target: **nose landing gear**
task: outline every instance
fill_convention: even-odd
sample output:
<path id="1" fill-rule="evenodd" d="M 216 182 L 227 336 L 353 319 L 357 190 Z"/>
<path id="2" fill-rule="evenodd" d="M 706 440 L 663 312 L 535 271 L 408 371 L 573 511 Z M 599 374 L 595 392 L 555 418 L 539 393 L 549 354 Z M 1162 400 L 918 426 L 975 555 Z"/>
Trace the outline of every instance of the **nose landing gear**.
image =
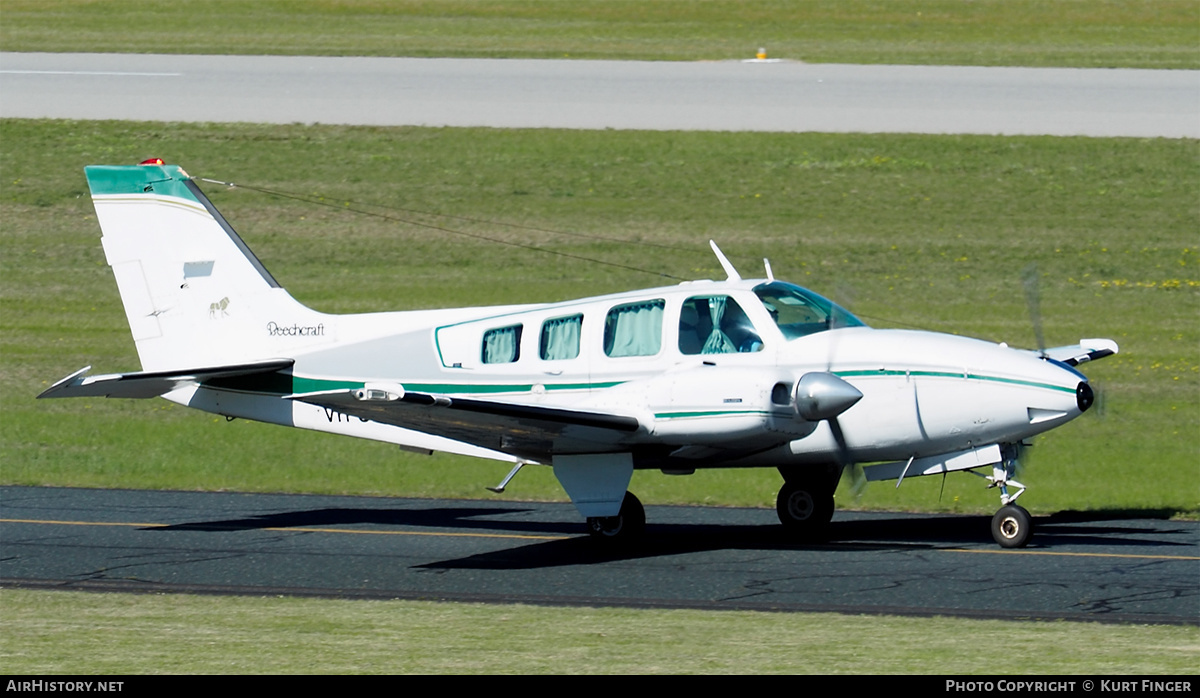
<path id="1" fill-rule="evenodd" d="M 992 519 L 991 529 L 994 540 L 1003 548 L 1018 548 L 1026 546 L 1032 534 L 1032 521 L 1030 513 L 1019 505 L 1009 504 L 1001 508 Z"/>
<path id="2" fill-rule="evenodd" d="M 993 538 L 1002 548 L 1021 548 L 1027 545 L 1033 533 L 1032 517 L 1027 510 L 1015 503 L 1016 499 L 1026 490 L 1025 486 L 1013 478 L 1017 465 L 1017 447 L 1013 444 L 1004 448 L 1002 461 L 992 466 L 992 476 L 986 478 L 991 482 L 989 488 L 1000 487 L 1002 508 L 992 518 L 991 527 Z M 1018 488 L 1014 494 L 1009 494 L 1009 486 Z"/>

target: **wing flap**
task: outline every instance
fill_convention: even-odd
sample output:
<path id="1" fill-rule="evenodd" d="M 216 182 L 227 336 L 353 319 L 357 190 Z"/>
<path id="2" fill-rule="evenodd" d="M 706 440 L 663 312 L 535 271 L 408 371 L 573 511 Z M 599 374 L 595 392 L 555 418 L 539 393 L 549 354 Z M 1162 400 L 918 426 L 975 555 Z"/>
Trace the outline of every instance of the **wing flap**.
<path id="1" fill-rule="evenodd" d="M 352 416 L 445 437 L 474 445 L 536 460 L 548 453 L 590 453 L 612 451 L 642 428 L 639 420 L 632 416 L 406 391 L 399 385 L 383 386 L 369 385 L 361 389 L 327 391 L 290 395 L 286 398 L 335 410 Z"/>
<path id="2" fill-rule="evenodd" d="M 177 389 L 212 379 L 236 377 L 273 373 L 291 368 L 294 363 L 293 359 L 277 359 L 242 364 L 164 371 L 93 375 L 87 375 L 91 367 L 86 367 L 62 379 L 40 394 L 37 398 L 104 397 L 144 399 L 160 396 Z"/>

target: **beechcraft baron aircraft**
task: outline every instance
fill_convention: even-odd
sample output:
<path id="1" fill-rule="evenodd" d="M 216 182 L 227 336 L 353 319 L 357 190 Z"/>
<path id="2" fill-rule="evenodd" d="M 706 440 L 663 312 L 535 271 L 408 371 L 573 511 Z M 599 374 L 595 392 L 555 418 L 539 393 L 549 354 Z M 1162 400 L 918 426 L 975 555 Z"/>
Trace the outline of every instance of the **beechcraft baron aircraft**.
<path id="1" fill-rule="evenodd" d="M 713 244 L 728 278 L 550 304 L 344 315 L 319 314 L 294 300 L 269 273 L 181 167 L 154 164 L 86 167 L 106 256 L 116 278 L 143 372 L 90 376 L 86 367 L 53 385 L 39 397 L 156 397 L 217 414 L 383 441 L 413 449 L 479 456 L 513 463 L 549 465 L 596 537 L 627 539 L 644 527 L 644 509 L 627 488 L 635 468 L 683 475 L 702 468 L 773 467 L 784 476 L 777 507 L 781 522 L 801 535 L 818 536 L 832 519 L 834 490 L 845 466 L 863 464 L 868 481 L 981 469 L 1002 500 L 991 529 L 1000 546 L 1024 546 L 1032 533 L 1030 515 L 1014 502 L 1026 488 L 1013 479 L 1020 443 L 1082 415 L 1093 402 L 1093 390 L 1075 365 L 1118 352 L 1114 341 L 1098 339 L 1038 352 L 932 332 L 871 329 L 847 311 L 811 291 L 772 278 L 745 281 Z"/>

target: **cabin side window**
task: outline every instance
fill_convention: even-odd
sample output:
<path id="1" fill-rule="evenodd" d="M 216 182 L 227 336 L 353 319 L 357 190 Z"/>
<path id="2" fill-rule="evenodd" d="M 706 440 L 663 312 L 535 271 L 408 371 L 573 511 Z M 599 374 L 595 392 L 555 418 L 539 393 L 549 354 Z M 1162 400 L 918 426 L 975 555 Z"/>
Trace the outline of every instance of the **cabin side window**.
<path id="1" fill-rule="evenodd" d="M 679 328 L 679 349 L 684 355 L 737 353 L 761 352 L 763 345 L 760 337 L 739 304 L 730 296 L 691 297 L 682 305 Z"/>
<path id="2" fill-rule="evenodd" d="M 661 299 L 617 306 L 611 309 L 606 318 L 604 337 L 604 350 L 606 355 L 612 358 L 638 356 L 651 356 L 659 353 L 662 342 L 662 326 L 665 302 Z"/>
<path id="3" fill-rule="evenodd" d="M 522 330 L 522 325 L 513 325 L 486 331 L 483 336 L 481 358 L 484 364 L 514 363 L 519 359 Z"/>
<path id="4" fill-rule="evenodd" d="M 543 323 L 539 347 L 540 358 L 544 360 L 562 360 L 573 359 L 579 356 L 581 331 L 583 318 L 582 313 L 573 316 L 550 319 Z"/>

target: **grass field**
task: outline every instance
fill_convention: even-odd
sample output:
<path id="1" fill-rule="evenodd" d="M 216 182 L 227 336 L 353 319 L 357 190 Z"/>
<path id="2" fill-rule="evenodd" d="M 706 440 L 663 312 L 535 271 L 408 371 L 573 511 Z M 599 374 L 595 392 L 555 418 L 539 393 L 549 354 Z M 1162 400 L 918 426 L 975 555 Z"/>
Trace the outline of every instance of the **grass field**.
<path id="1" fill-rule="evenodd" d="M 670 674 L 997 674 L 996 647 L 1004 647 L 1003 664 L 1019 674 L 1130 676 L 1141 674 L 1194 674 L 1200 628 L 1172 626 L 1121 626 L 1075 623 L 1027 623 L 945 618 L 858 617 L 845 615 L 575 608 L 298 599 L 85 594 L 0 590 L 6 630 L 0 637 L 0 660 L 9 674 L 299 673 Z"/>
<path id="2" fill-rule="evenodd" d="M 875 326 L 923 327 L 1033 346 L 1034 340 L 1020 278 L 1027 264 L 1039 265 L 1046 338 L 1051 345 L 1106 335 L 1121 343 L 1122 354 L 1086 368 L 1104 394 L 1104 407 L 1039 439 L 1022 479 L 1031 489 L 1021 501 L 1036 513 L 1073 509 L 1133 510 L 1149 515 L 1195 515 L 1200 507 L 1195 436 L 1200 430 L 1200 275 L 1197 271 L 1198 145 L 1195 141 L 849 135 L 602 132 L 7 121 L 0 124 L 0 164 L 3 168 L 0 371 L 5 419 L 0 427 L 4 483 L 478 497 L 505 472 L 504 465 L 443 456 L 421 457 L 382 445 L 223 419 L 152 401 L 32 401 L 51 381 L 90 363 L 100 372 L 138 369 L 118 296 L 101 251 L 81 166 L 161 155 L 199 175 L 324 198 L 321 205 L 207 184 L 213 199 L 287 289 L 321 311 L 346 312 L 556 300 L 674 282 L 656 274 L 698 279 L 721 274 L 706 241 L 715 237 L 746 274 L 761 273 L 761 258 L 769 257 L 777 275 L 841 298 Z M 680 478 L 640 472 L 633 487 L 646 501 L 770 506 L 778 485 L 778 473 L 721 471 Z M 976 477 L 959 477 L 909 480 L 900 491 L 880 484 L 840 506 L 991 512 L 997 502 Z M 565 259 L 402 223 L 394 218 L 429 221 L 473 235 L 524 242 L 649 272 Z M 515 482 L 508 497 L 544 499 L 564 496 L 547 469 L 533 469 Z M 397 207 L 520 224 L 528 228 L 417 215 Z M 392 220 L 345 211 L 378 203 Z"/>
<path id="3" fill-rule="evenodd" d="M 0 19 L 0 45 L 7 51 L 76 51 L 162 53 L 564 58 L 666 60 L 719 60 L 751 58 L 760 46 L 776 57 L 813 62 L 1160 68 L 1200 68 L 1196 29 L 1200 24 L 1200 5 L 1191 0 L 1118 1 L 1046 0 L 766 0 L 613 0 L 582 2 L 559 0 L 356 0 L 280 0 L 149 3 L 132 0 L 5 0 Z"/>

